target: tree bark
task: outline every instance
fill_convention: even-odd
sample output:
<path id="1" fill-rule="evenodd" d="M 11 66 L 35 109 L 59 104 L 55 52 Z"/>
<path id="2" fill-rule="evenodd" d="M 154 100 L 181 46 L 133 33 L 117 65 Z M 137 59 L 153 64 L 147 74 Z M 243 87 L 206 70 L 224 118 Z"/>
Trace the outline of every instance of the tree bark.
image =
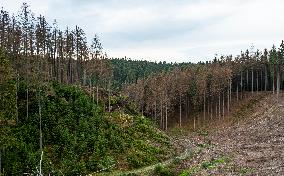
<path id="1" fill-rule="evenodd" d="M 39 95 L 38 100 L 39 106 L 38 104 L 39 111 L 40 125 L 39 123 L 40 127 L 40 149 L 42 152 L 42 121 L 41 106 L 41 93 L 39 89 Z"/>
<path id="2" fill-rule="evenodd" d="M 243 97 L 243 73 L 241 70 L 241 81 L 240 88 L 241 96 L 241 100 Z M 237 84 L 237 92 L 238 90 L 238 82 Z"/>
<path id="3" fill-rule="evenodd" d="M 181 123 L 182 113 L 181 115 L 182 111 L 182 106 L 181 99 L 181 95 L 178 97 L 180 98 L 179 103 L 179 125 L 181 128 Z"/>
<path id="4" fill-rule="evenodd" d="M 168 122 L 168 113 L 167 100 L 166 101 L 166 107 L 165 112 L 166 110 L 165 115 L 165 130 L 167 130 Z"/>
<path id="5" fill-rule="evenodd" d="M 277 72 L 277 101 L 279 97 L 280 87 L 280 70 L 278 67 Z"/>
<path id="6" fill-rule="evenodd" d="M 236 94 L 237 102 L 239 99 L 239 93 L 238 84 L 237 82 Z"/>
<path id="7" fill-rule="evenodd" d="M 225 113 L 225 101 L 224 92 L 223 90 L 222 96 L 222 100 L 223 104 L 222 102 L 222 109 L 223 117 L 224 119 Z"/>
<path id="8" fill-rule="evenodd" d="M 155 115 L 155 123 L 157 120 L 157 100 L 155 100 L 155 113 L 154 111 Z"/>
<path id="9" fill-rule="evenodd" d="M 111 106 L 110 97 L 111 95 L 110 95 L 111 94 L 111 85 L 109 80 L 109 86 L 108 87 L 110 88 L 108 89 L 108 108 L 109 108 L 109 112 L 112 110 L 110 109 L 111 107 L 110 106 Z M 143 112 L 142 113 L 143 113 Z M 143 115 L 143 114 L 142 114 Z"/>
<path id="10" fill-rule="evenodd" d="M 204 112 L 203 117 L 204 122 L 206 118 L 206 101 L 205 92 L 204 90 L 203 99 L 203 114 Z"/>
<path id="11" fill-rule="evenodd" d="M 268 83 L 268 77 L 267 68 L 265 64 L 265 91 L 267 91 Z"/>
<path id="12" fill-rule="evenodd" d="M 247 80 L 247 84 L 246 87 L 247 91 L 249 91 L 249 70 L 247 68 L 246 76 L 247 78 L 246 82 Z"/>
<path id="13" fill-rule="evenodd" d="M 275 94 L 275 76 L 273 71 L 273 77 L 272 75 L 273 79 L 273 84 L 272 88 L 273 90 L 273 94 Z"/>
<path id="14" fill-rule="evenodd" d="M 96 87 L 96 103 L 98 107 L 99 94 L 98 86 L 98 84 Z"/>
<path id="15" fill-rule="evenodd" d="M 259 79 L 258 81 L 259 77 L 258 73 L 259 75 L 258 70 L 256 70 L 256 90 L 258 95 L 259 82 Z"/>
<path id="16" fill-rule="evenodd" d="M 219 121 L 221 117 L 221 93 L 219 91 Z"/>
<path id="17" fill-rule="evenodd" d="M 228 100 L 227 101 L 227 111 L 229 112 L 227 112 L 229 116 L 230 108 L 230 90 L 228 88 L 227 96 Z"/>
<path id="18" fill-rule="evenodd" d="M 254 72 L 252 68 L 252 74 L 251 87 L 251 91 L 253 95 L 254 83 Z"/>
<path id="19" fill-rule="evenodd" d="M 16 123 L 18 126 L 19 122 L 19 118 L 18 103 L 18 98 L 19 84 L 19 74 L 17 71 L 17 76 L 16 91 Z"/>
<path id="20" fill-rule="evenodd" d="M 29 103 L 28 105 L 29 101 L 29 90 L 27 86 L 26 93 L 26 119 L 28 119 L 29 115 Z"/>

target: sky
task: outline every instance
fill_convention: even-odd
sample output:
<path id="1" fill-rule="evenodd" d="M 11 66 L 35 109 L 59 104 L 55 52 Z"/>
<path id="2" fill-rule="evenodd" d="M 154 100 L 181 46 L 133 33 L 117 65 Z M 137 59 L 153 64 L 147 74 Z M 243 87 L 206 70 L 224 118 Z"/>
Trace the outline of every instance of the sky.
<path id="1" fill-rule="evenodd" d="M 40 14 L 45 15 L 50 22 L 56 19 L 60 28 L 64 29 L 68 26 L 73 28 L 77 25 L 84 29 L 90 42 L 95 33 L 99 35 L 105 51 L 110 57 L 127 57 L 135 59 L 142 59 L 154 61 L 179 62 L 194 62 L 212 60 L 216 55 L 237 55 L 253 46 L 261 50 L 265 48 L 271 48 L 274 43 L 278 47 L 284 38 L 284 0 L 24 0 L 0 0 L 0 6 L 11 13 L 17 13 L 23 2 L 27 2 L 37 17 Z"/>

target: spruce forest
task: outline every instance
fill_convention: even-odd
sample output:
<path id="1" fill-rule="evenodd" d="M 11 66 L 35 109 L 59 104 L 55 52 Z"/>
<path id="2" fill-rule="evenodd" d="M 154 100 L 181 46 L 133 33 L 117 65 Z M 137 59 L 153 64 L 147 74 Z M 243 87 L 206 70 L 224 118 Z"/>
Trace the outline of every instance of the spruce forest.
<path id="1" fill-rule="evenodd" d="M 284 87 L 284 41 L 263 50 L 256 50 L 253 46 L 235 56 L 231 55 L 216 56 L 210 61 L 194 63 L 188 62 L 178 63 L 158 62 L 126 58 L 110 58 L 105 52 L 99 36 L 95 34 L 90 45 L 86 34 L 81 27 L 60 29 L 56 21 L 48 24 L 49 18 L 41 15 L 36 17 L 27 3 L 23 3 L 18 14 L 11 14 L 2 7 L 0 15 L 0 175 L 144 175 L 178 175 L 182 176 L 197 175 L 267 175 L 280 175 L 284 174 L 283 143 L 283 105 L 282 91 Z M 252 157 L 243 161 L 240 156 Z M 267 142 L 268 138 L 276 141 Z M 268 158 L 274 153 L 274 158 Z M 269 144 L 268 148 L 261 147 Z M 242 155 L 240 151 L 247 152 Z M 273 133 L 273 137 L 267 135 Z M 257 151 L 260 155 L 257 159 Z"/>

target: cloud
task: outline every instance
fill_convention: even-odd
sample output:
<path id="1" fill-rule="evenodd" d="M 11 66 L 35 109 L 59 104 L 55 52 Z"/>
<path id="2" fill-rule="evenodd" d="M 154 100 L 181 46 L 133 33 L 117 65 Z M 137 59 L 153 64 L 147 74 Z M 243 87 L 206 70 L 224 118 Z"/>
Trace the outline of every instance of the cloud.
<path id="1" fill-rule="evenodd" d="M 117 57 L 123 57 L 125 56 L 139 59 L 175 61 L 181 62 L 186 61 L 196 62 L 213 58 L 215 54 L 239 54 L 241 50 L 245 50 L 253 43 L 256 48 L 262 49 L 266 47 L 271 47 L 273 43 L 278 44 L 283 38 L 284 24 L 282 21 L 284 14 L 282 8 L 284 4 L 282 0 L 240 0 L 181 0 L 177 1 L 167 0 L 106 0 L 102 1 L 96 0 L 63 0 L 59 1 L 55 0 L 28 0 L 34 13 L 46 15 L 50 21 L 57 19 L 60 27 L 64 29 L 67 25 L 74 28 L 76 24 L 84 29 L 90 41 L 94 34 L 100 35 L 105 49 L 110 56 Z M 21 1 L 15 0 L 2 0 L 4 8 L 14 12 L 14 9 L 19 9 Z"/>

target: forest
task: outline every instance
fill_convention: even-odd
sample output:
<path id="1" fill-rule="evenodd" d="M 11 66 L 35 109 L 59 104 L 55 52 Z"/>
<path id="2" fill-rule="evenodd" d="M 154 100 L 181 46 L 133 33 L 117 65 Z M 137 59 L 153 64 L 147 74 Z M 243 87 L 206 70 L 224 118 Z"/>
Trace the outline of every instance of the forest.
<path id="1" fill-rule="evenodd" d="M 239 101 L 252 95 L 256 95 L 260 92 L 270 92 L 279 98 L 280 90 L 284 89 L 284 41 L 279 45 L 275 45 L 262 51 L 252 48 L 242 52 L 236 56 L 231 55 L 216 57 L 210 61 L 195 63 L 177 63 L 155 62 L 126 58 L 110 58 L 104 51 L 99 36 L 95 35 L 89 47 L 85 31 L 78 26 L 74 28 L 59 29 L 56 21 L 49 25 L 45 16 L 35 16 L 28 4 L 24 3 L 17 15 L 11 15 L 2 8 L 0 15 L 0 137 L 0 175 L 75 175 L 96 173 L 119 168 L 130 169 L 145 166 L 162 161 L 176 154 L 166 132 L 173 126 L 182 126 L 187 123 L 192 124 L 194 130 L 198 129 L 199 125 L 209 119 L 223 120 L 230 113 L 231 107 Z"/>

